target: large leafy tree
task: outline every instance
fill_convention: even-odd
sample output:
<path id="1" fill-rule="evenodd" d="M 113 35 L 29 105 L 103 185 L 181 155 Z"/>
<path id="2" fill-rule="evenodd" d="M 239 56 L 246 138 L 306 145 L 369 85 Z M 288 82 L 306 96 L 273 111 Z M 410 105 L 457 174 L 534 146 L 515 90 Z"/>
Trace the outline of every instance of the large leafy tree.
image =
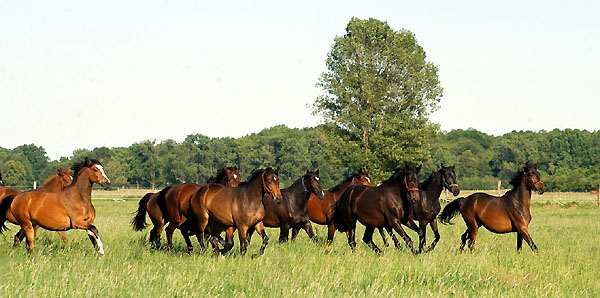
<path id="1" fill-rule="evenodd" d="M 363 20 L 353 17 L 347 26 L 345 35 L 336 37 L 333 45 L 326 61 L 327 71 L 322 74 L 317 84 L 326 92 L 316 100 L 313 106 L 314 113 L 322 115 L 328 128 L 327 137 L 328 143 L 343 163 L 357 170 L 364 168 L 370 169 L 376 179 L 384 179 L 396 167 L 405 162 L 421 163 L 428 157 L 429 145 L 435 134 L 437 127 L 428 120 L 428 115 L 436 108 L 442 94 L 436 66 L 426 60 L 425 50 L 417 43 L 414 34 L 407 30 L 394 31 L 387 23 L 374 19 Z"/>

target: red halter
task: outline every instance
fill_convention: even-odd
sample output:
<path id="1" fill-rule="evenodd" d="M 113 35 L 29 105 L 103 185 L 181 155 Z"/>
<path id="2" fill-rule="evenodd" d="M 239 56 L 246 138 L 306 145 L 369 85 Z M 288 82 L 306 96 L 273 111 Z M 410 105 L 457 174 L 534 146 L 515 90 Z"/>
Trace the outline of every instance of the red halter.
<path id="1" fill-rule="evenodd" d="M 404 183 L 406 187 L 408 190 L 409 191 L 417 191 L 419 190 L 418 186 L 417 188 L 409 188 L 408 183 L 407 185 L 406 175 L 404 178 Z"/>
<path id="2" fill-rule="evenodd" d="M 271 195 L 272 195 L 272 191 L 268 188 L 265 182 L 264 177 L 265 172 L 263 172 L 261 176 L 262 176 L 263 189 Z"/>

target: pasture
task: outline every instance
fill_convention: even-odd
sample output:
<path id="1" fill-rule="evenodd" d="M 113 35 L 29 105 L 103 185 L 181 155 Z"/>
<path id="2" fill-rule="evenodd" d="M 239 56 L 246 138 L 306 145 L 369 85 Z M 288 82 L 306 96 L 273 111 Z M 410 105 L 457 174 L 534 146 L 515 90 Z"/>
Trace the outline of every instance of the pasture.
<path id="1" fill-rule="evenodd" d="M 133 190 L 103 191 L 94 189 L 93 200 L 97 213 L 95 222 L 105 246 L 106 256 L 98 257 L 84 231 L 72 230 L 66 233 L 70 243 L 67 247 L 54 232 L 39 230 L 35 253 L 31 254 L 22 247 L 13 251 L 12 238 L 18 228 L 8 223 L 10 230 L 0 237 L 0 296 L 156 296 L 160 295 L 181 296 L 263 296 L 267 295 L 286 296 L 475 296 L 600 296 L 600 259 L 596 254 L 600 249 L 600 241 L 596 238 L 600 231 L 600 209 L 596 207 L 595 195 L 580 193 L 547 193 L 541 196 L 533 194 L 531 211 L 533 219 L 529 229 L 541 252 L 535 256 L 526 244 L 519 255 L 516 251 L 516 234 L 497 235 L 485 230 L 480 231 L 474 252 L 458 252 L 460 236 L 466 228 L 459 215 L 451 226 L 440 225 L 441 240 L 435 250 L 429 253 L 415 256 L 406 249 L 398 251 L 390 246 L 379 257 L 361 241 L 364 228 L 359 224 L 356 253 L 351 253 L 344 234 L 337 232 L 332 246 L 325 246 L 326 227 L 312 224 L 321 243 L 314 245 L 303 231 L 295 241 L 282 244 L 277 243 L 279 229 L 267 229 L 270 241 L 264 255 L 254 259 L 249 256 L 258 251 L 261 241 L 258 235 L 254 236 L 246 256 L 240 256 L 237 238 L 234 249 L 224 257 L 213 257 L 209 251 L 202 252 L 194 238 L 195 249 L 190 257 L 186 252 L 186 246 L 179 232 L 174 235 L 174 250 L 153 250 L 147 243 L 149 227 L 142 233 L 132 231 L 129 224 L 138 201 L 145 192 Z M 405 228 L 415 243 L 418 235 Z M 374 242 L 381 244 L 381 238 L 376 233 Z M 428 230 L 428 244 L 432 239 L 432 232 Z M 472 192 L 464 191 L 459 196 L 466 196 Z M 162 243 L 166 243 L 163 232 Z"/>

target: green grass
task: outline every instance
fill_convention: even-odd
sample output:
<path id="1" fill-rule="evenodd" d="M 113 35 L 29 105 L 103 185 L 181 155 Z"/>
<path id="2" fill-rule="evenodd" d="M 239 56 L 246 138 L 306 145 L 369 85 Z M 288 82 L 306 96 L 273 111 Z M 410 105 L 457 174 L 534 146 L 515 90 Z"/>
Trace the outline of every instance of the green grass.
<path id="1" fill-rule="evenodd" d="M 416 256 L 405 250 L 385 249 L 383 256 L 376 256 L 361 240 L 363 228 L 357 232 L 357 252 L 351 253 L 343 233 L 337 233 L 332 247 L 312 244 L 303 231 L 295 242 L 277 244 L 278 229 L 267 229 L 271 241 L 264 256 L 253 259 L 249 257 L 258 251 L 260 237 L 255 234 L 247 256 L 240 256 L 237 235 L 235 248 L 224 257 L 214 257 L 208 252 L 202 252 L 194 240 L 195 250 L 189 257 L 179 231 L 175 235 L 175 248 L 171 251 L 151 249 L 147 243 L 148 228 L 142 233 L 132 231 L 128 224 L 137 205 L 136 198 L 119 203 L 109 199 L 95 199 L 97 213 L 96 223 L 107 252 L 104 257 L 97 257 L 85 232 L 74 230 L 66 233 L 72 243 L 66 247 L 55 232 L 39 231 L 34 254 L 27 252 L 23 246 L 15 250 L 10 245 L 17 226 L 10 225 L 10 230 L 0 237 L 0 297 L 21 296 L 203 296 L 273 296 L 439 296 L 599 296 L 600 259 L 596 255 L 600 248 L 598 219 L 600 212 L 592 200 L 571 198 L 574 202 L 569 209 L 553 203 L 554 195 L 550 195 L 548 200 L 534 199 L 530 232 L 541 252 L 535 256 L 524 242 L 524 251 L 519 254 L 515 251 L 516 234 L 497 235 L 481 230 L 475 252 L 458 252 L 459 238 L 465 228 L 460 217 L 454 219 L 455 224 L 450 226 L 440 225 L 441 241 L 433 252 Z M 326 227 L 315 225 L 321 241 L 326 237 Z M 416 243 L 415 232 L 408 232 Z M 381 243 L 379 236 L 375 235 L 375 243 Z"/>

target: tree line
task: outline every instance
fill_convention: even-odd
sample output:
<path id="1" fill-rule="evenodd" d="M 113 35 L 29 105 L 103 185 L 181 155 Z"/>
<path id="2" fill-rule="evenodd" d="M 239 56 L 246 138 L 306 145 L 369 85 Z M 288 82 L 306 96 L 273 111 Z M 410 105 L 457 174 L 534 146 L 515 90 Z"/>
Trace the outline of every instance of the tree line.
<path id="1" fill-rule="evenodd" d="M 327 132 L 325 125 L 310 128 L 296 129 L 281 125 L 239 138 L 212 138 L 199 134 L 189 135 L 181 143 L 170 139 L 161 141 L 145 140 L 127 147 L 76 149 L 71 156 L 53 160 L 49 159 L 44 148 L 33 144 L 22 145 L 12 149 L 0 148 L 0 170 L 7 186 L 31 187 L 36 180 L 39 186 L 47 178 L 55 173 L 58 167 L 67 168 L 86 157 L 95 158 L 104 158 L 104 164 L 111 179 L 113 187 L 126 187 L 159 188 L 184 182 L 203 183 L 221 167 L 237 165 L 244 180 L 248 178 L 254 170 L 268 166 L 281 166 L 281 183 L 286 187 L 303 174 L 306 168 L 313 170 L 320 169 L 323 187 L 331 187 L 356 171 L 369 170 L 368 162 L 358 165 L 346 165 L 336 154 L 337 147 L 328 146 L 323 137 Z M 448 165 L 456 164 L 456 172 L 461 189 L 494 189 L 499 179 L 506 185 L 514 173 L 527 161 L 538 162 L 543 181 L 550 191 L 587 191 L 597 188 L 600 181 L 600 131 L 591 132 L 584 130 L 571 129 L 534 132 L 528 131 L 514 131 L 501 136 L 494 136 L 472 129 L 465 130 L 460 129 L 447 132 L 438 132 L 431 143 L 421 150 L 428 153 L 419 160 L 405 160 L 414 163 L 423 164 L 422 179 L 438 168 L 441 161 Z M 387 177 L 378 177 L 375 181 L 380 181 Z"/>

